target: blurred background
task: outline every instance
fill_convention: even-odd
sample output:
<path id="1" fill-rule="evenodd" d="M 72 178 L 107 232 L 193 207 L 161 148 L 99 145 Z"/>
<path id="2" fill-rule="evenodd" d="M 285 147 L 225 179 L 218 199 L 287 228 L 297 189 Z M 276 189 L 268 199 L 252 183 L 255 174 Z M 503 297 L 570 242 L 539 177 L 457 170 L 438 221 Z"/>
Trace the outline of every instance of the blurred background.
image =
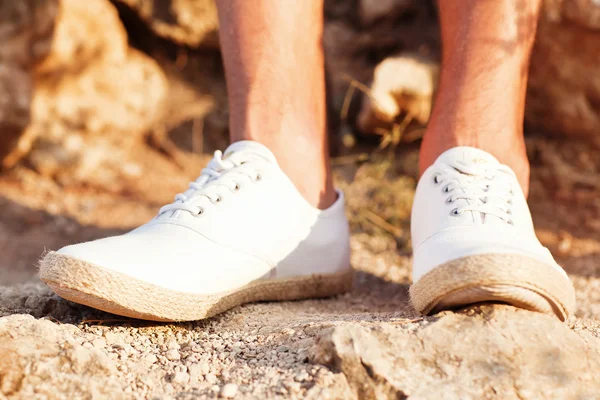
<path id="1" fill-rule="evenodd" d="M 214 0 L 28 0 L 0 2 L 0 285 L 30 280 L 41 252 L 68 244 L 123 232 L 152 218 L 157 210 L 196 177 L 215 149 L 227 147 L 228 117 L 226 92 L 218 41 L 218 24 Z M 347 191 L 355 251 L 362 246 L 395 259 L 385 265 L 363 260 L 374 275 L 406 282 L 410 263 L 409 215 L 417 174 L 417 150 L 437 85 L 440 46 L 435 2 L 430 0 L 326 0 L 324 41 L 329 88 L 330 142 L 337 184 Z M 580 308 L 599 307 L 600 293 L 598 280 L 600 251 L 600 3 L 593 0 L 545 0 L 532 59 L 526 113 L 527 147 L 532 164 L 531 205 L 541 241 L 556 253 L 580 289 L 592 293 Z"/>

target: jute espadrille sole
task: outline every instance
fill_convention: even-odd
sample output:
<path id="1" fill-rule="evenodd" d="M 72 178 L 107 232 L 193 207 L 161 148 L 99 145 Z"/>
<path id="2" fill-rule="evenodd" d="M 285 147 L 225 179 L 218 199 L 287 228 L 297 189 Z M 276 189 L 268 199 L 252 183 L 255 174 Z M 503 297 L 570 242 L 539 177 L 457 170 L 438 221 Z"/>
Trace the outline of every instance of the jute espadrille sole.
<path id="1" fill-rule="evenodd" d="M 443 310 L 488 301 L 508 303 L 526 309 L 555 315 L 564 322 L 575 310 L 575 292 L 571 282 L 551 266 L 527 256 L 504 254 L 484 254 L 465 257 L 440 265 L 419 279 L 410 289 L 410 295 L 415 309 L 425 315 Z"/>
<path id="2" fill-rule="evenodd" d="M 334 274 L 313 275 L 302 277 L 256 281 L 238 289 L 211 295 L 200 295 L 169 290 L 128 276 L 120 273 L 53 252 L 48 252 L 40 262 L 39 276 L 56 294 L 68 300 L 119 315 L 135 318 L 158 321 L 190 321 L 208 318 L 241 304 L 258 301 L 287 300 L 296 300 L 310 298 L 327 297 L 349 291 L 352 286 L 353 272 Z"/>

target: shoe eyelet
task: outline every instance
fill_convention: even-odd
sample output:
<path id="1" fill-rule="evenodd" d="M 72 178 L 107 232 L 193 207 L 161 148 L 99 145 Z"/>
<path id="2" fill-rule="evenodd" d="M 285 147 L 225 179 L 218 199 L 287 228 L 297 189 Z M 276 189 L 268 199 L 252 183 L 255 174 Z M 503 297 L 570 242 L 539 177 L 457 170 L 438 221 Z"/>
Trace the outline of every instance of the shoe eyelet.
<path id="1" fill-rule="evenodd" d="M 221 203 L 223 199 L 222 198 L 220 195 L 215 199 L 214 203 Z"/>
<path id="2" fill-rule="evenodd" d="M 451 196 L 447 198 L 446 203 L 450 204 L 453 203 L 454 203 L 455 199 Z"/>
<path id="3" fill-rule="evenodd" d="M 514 222 L 511 218 L 509 221 L 507 221 L 509 225 L 514 226 Z"/>
<path id="4" fill-rule="evenodd" d="M 456 216 L 460 215 L 460 213 L 458 209 L 459 208 L 456 208 L 454 209 L 450 212 L 451 217 L 452 216 Z"/>
<path id="5" fill-rule="evenodd" d="M 236 183 L 233 189 L 234 192 L 238 192 L 241 188 L 241 187 L 239 183 Z"/>
<path id="6" fill-rule="evenodd" d="M 198 207 L 198 210 L 195 215 L 198 216 L 200 216 L 204 214 L 204 209 L 200 207 Z"/>
<path id="7" fill-rule="evenodd" d="M 261 181 L 262 180 L 262 176 L 259 172 L 254 179 L 255 182 Z"/>
<path id="8" fill-rule="evenodd" d="M 439 185 L 441 182 L 439 178 L 440 176 L 439 172 L 438 174 L 435 174 L 433 178 L 433 182 L 435 185 Z"/>
<path id="9" fill-rule="evenodd" d="M 450 193 L 451 191 L 449 187 L 449 185 L 447 185 L 441 190 L 445 193 Z"/>

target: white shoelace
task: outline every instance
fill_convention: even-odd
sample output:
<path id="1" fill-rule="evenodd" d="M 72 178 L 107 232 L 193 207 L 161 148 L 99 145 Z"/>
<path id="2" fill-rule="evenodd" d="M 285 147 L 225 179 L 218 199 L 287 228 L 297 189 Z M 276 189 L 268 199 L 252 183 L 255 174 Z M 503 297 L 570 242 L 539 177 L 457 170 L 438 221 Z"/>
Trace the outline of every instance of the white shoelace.
<path id="1" fill-rule="evenodd" d="M 443 192 L 449 194 L 446 200 L 447 203 L 452 203 L 462 199 L 461 205 L 451 210 L 451 215 L 457 216 L 466 212 L 479 212 L 482 216 L 491 215 L 499 218 L 509 224 L 513 225 L 511 206 L 512 204 L 513 189 L 511 181 L 512 171 L 506 166 L 502 165 L 486 168 L 471 164 L 462 164 L 457 162 L 449 164 L 441 169 L 434 177 L 434 182 L 442 187 Z"/>
<path id="2" fill-rule="evenodd" d="M 176 211 L 180 210 L 187 211 L 194 215 L 203 215 L 204 209 L 201 205 L 202 202 L 207 200 L 214 204 L 219 204 L 228 193 L 234 193 L 240 190 L 246 183 L 260 181 L 262 177 L 259 171 L 248 161 L 259 160 L 263 159 L 254 153 L 241 151 L 232 153 L 224 159 L 221 151 L 216 150 L 213 158 L 206 167 L 202 171 L 198 179 L 190 183 L 188 191 L 176 195 L 173 203 L 163 206 L 159 211 L 158 215 L 168 212 Z"/>

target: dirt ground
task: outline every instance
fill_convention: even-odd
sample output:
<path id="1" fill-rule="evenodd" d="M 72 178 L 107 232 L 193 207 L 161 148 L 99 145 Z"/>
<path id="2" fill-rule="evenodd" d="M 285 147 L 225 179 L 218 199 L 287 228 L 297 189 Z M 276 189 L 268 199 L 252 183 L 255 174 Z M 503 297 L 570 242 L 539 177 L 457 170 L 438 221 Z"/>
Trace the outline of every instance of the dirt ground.
<path id="1" fill-rule="evenodd" d="M 409 219 L 417 172 L 417 147 L 405 145 L 393 157 L 366 147 L 347 156 L 332 159 L 337 183 L 346 192 L 352 229 L 353 267 L 358 271 L 354 291 L 332 299 L 243 305 L 207 321 L 177 324 L 158 324 L 125 319 L 70 303 L 52 295 L 36 277 L 36 261 L 44 250 L 127 231 L 151 218 L 159 207 L 193 180 L 209 156 L 177 150 L 180 163 L 148 146 L 140 147 L 132 160 L 143 172 L 141 177 L 126 178 L 117 189 L 84 185 L 60 185 L 22 166 L 0 177 L 0 317 L 0 327 L 15 326 L 27 339 L 27 348 L 45 349 L 17 359 L 30 362 L 20 375 L 8 376 L 0 363 L 0 398 L 58 398 L 69 392 L 76 398 L 208 398 L 217 396 L 243 398 L 348 398 L 348 379 L 340 372 L 315 363 L 309 354 L 318 334 L 325 328 L 350 324 L 407 323 L 420 320 L 407 299 L 411 262 Z M 600 339 L 600 157 L 584 143 L 535 137 L 527 138 L 532 167 L 532 186 L 530 203 L 540 240 L 553 252 L 569 274 L 578 292 L 577 316 L 567 326 Z M 0 346 L 9 356 L 14 349 Z M 370 154 L 367 162 L 357 155 Z"/>
<path id="2" fill-rule="evenodd" d="M 118 393 L 127 398 L 181 398 L 229 396 L 240 398 L 290 397 L 297 398 L 345 398 L 348 390 L 343 374 L 312 362 L 308 355 L 318 333 L 328 327 L 354 323 L 371 324 L 378 322 L 411 321 L 419 319 L 408 300 L 407 292 L 411 265 L 411 247 L 409 233 L 409 216 L 416 179 L 417 151 L 416 146 L 405 146 L 392 157 L 368 148 L 370 161 L 358 161 L 361 157 L 347 156 L 333 159 L 337 184 L 346 191 L 352 230 L 353 264 L 358 273 L 354 291 L 334 299 L 245 305 L 206 321 L 180 324 L 157 324 L 125 319 L 72 304 L 51 294 L 36 277 L 36 261 L 45 249 L 56 249 L 67 244 L 124 232 L 148 220 L 162 204 L 167 202 L 196 175 L 207 157 L 181 151 L 177 156 L 186 161 L 182 170 L 172 159 L 149 147 L 140 148 L 133 161 L 143 168 L 143 178 L 131 178 L 117 191 L 91 185 L 61 186 L 22 166 L 0 177 L 0 283 L 0 314 L 21 327 L 41 322 L 60 343 L 76 343 L 80 351 L 93 351 L 80 357 L 99 361 L 92 366 L 84 363 L 85 379 L 77 374 L 77 352 L 63 360 L 62 365 L 70 365 L 69 373 L 58 367 L 41 386 L 39 372 L 24 373 L 12 387 L 7 376 L 1 377 L 3 394 L 17 398 L 41 396 L 61 397 L 58 393 L 76 392 L 84 397 L 100 398 Z M 539 237 L 555 254 L 574 282 L 578 296 L 577 314 L 570 326 L 600 338 L 600 186 L 598 178 L 600 161 L 586 144 L 530 137 L 528 143 L 532 166 L 532 188 L 530 202 Z M 65 355 L 57 351 L 56 356 L 36 361 L 42 364 L 61 359 Z M 28 314 L 43 320 L 35 321 L 18 314 Z"/>

